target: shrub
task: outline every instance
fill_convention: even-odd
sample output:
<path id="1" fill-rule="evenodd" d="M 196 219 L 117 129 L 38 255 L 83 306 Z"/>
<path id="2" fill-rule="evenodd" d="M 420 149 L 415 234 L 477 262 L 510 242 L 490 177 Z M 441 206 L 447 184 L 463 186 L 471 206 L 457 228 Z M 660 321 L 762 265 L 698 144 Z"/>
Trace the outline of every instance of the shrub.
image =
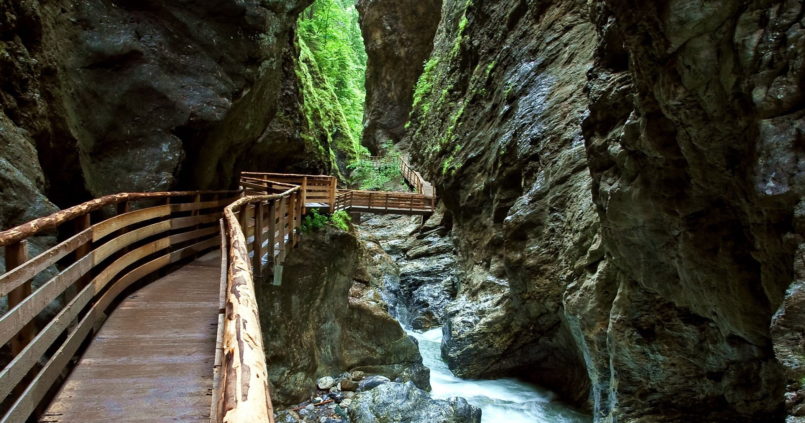
<path id="1" fill-rule="evenodd" d="M 329 216 L 325 214 L 320 213 L 318 209 L 312 208 L 304 218 L 301 227 L 301 231 L 304 233 L 308 233 L 312 231 L 318 231 L 328 224 L 348 232 L 351 218 L 347 212 L 342 210 L 336 212 Z"/>
<path id="2" fill-rule="evenodd" d="M 330 218 L 332 225 L 344 231 L 349 231 L 349 225 L 351 221 L 351 217 L 347 212 L 343 210 L 339 210 L 332 214 Z"/>
<path id="3" fill-rule="evenodd" d="M 317 231 L 324 227 L 328 220 L 327 216 L 319 213 L 318 209 L 314 208 L 309 211 L 309 212 L 304 218 L 301 226 L 301 230 L 303 233 L 307 233 L 311 231 Z"/>

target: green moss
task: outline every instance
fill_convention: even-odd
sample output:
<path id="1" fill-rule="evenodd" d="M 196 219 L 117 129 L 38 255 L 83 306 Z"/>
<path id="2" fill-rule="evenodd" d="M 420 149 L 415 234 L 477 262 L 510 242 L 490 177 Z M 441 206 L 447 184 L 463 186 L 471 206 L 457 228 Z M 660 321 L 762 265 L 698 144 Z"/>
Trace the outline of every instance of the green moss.
<path id="1" fill-rule="evenodd" d="M 295 71 L 299 82 L 302 100 L 301 105 L 306 124 L 301 128 L 301 137 L 306 143 L 308 150 L 317 154 L 319 160 L 330 163 L 332 169 L 344 171 L 338 167 L 338 156 L 342 157 L 348 161 L 357 159 L 360 154 L 360 141 L 356 139 L 335 93 L 328 79 L 322 74 L 312 53 L 304 40 L 299 39 L 300 54 Z"/>
<path id="2" fill-rule="evenodd" d="M 430 110 L 430 104 L 425 100 L 427 95 L 429 95 L 433 88 L 435 70 L 439 62 L 438 57 L 433 56 L 425 63 L 423 71 L 419 78 L 415 88 L 412 109 L 415 110 L 419 107 L 426 113 Z"/>

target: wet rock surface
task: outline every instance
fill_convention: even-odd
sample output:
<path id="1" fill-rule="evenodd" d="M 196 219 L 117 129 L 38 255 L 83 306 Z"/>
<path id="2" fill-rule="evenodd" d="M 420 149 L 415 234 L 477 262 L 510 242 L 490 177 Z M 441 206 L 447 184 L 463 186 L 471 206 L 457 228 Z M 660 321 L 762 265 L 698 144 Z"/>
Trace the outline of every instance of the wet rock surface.
<path id="1" fill-rule="evenodd" d="M 450 217 L 458 254 L 459 281 L 456 303 L 447 307 L 443 353 L 456 375 L 468 378 L 493 378 L 511 375 L 525 378 L 559 392 L 572 401 L 583 404 L 588 398 L 589 381 L 582 356 L 564 319 L 563 293 L 570 283 L 595 278 L 595 268 L 604 256 L 591 248 L 599 226 L 590 195 L 591 180 L 587 169 L 581 123 L 588 107 L 583 84 L 594 59 L 595 29 L 586 12 L 586 1 L 532 2 L 511 1 L 489 2 L 445 1 L 426 82 L 434 87 L 421 98 L 413 111 L 409 135 L 404 139 L 418 168 L 434 183 Z"/>
<path id="2" fill-rule="evenodd" d="M 349 413 L 353 422 L 384 423 L 480 423 L 481 413 L 479 409 L 469 404 L 463 398 L 453 398 L 449 400 L 434 400 L 429 398 L 428 393 L 409 383 L 386 383 L 365 392 L 360 393 L 353 399 Z"/>
<path id="3" fill-rule="evenodd" d="M 391 305 L 396 317 L 405 325 L 417 330 L 424 330 L 443 325 L 448 304 L 454 299 L 457 291 L 456 258 L 452 241 L 445 226 L 444 215 L 438 212 L 423 224 L 420 217 L 390 216 L 376 216 L 368 217 L 359 225 L 360 237 L 381 247 L 394 261 L 398 267 L 395 272 L 390 272 L 385 285 L 387 302 Z"/>
<path id="4" fill-rule="evenodd" d="M 609 264 L 607 286 L 579 287 L 597 306 L 610 309 L 595 319 L 580 315 L 579 328 L 589 349 L 590 372 L 610 382 L 596 386 L 599 415 L 658 421 L 697 419 L 713 422 L 782 421 L 785 380 L 772 348 L 769 325 L 792 280 L 802 279 L 792 255 L 801 240 L 801 228 L 791 224 L 802 195 L 802 153 L 792 146 L 802 137 L 803 13 L 801 3 L 721 1 L 718 6 L 686 1 L 670 1 L 643 5 L 622 1 L 605 1 L 593 7 L 593 18 L 601 36 L 596 65 L 589 74 L 590 115 L 583 126 L 593 183 L 593 198 L 602 221 L 602 245 Z M 781 314 L 780 324 L 785 325 L 784 315 L 797 313 L 792 307 Z M 602 348 L 602 326 L 606 326 L 606 348 Z M 578 297 L 572 300 L 576 307 L 587 301 Z"/>
<path id="5" fill-rule="evenodd" d="M 382 277 L 392 265 L 384 253 L 366 248 L 351 234 L 328 226 L 326 230 L 308 233 L 294 252 L 288 256 L 284 265 L 282 286 L 273 286 L 270 280 L 263 281 L 258 288 L 258 300 L 267 359 L 274 403 L 278 408 L 297 403 L 312 394 L 317 382 L 332 382 L 318 378 L 340 374 L 346 371 L 360 371 L 368 374 L 385 376 L 392 380 L 411 381 L 424 389 L 429 389 L 429 370 L 423 366 L 416 342 L 404 332 L 400 325 L 390 314 L 381 294 L 383 283 Z"/>
<path id="6" fill-rule="evenodd" d="M 452 398 L 448 400 L 435 400 L 430 398 L 429 394 L 411 382 L 393 382 L 383 376 L 374 375 L 366 377 L 361 371 L 344 374 L 336 378 L 328 376 L 317 380 L 318 392 L 308 400 L 288 409 L 275 413 L 275 420 L 279 423 L 462 423 L 480 423 L 481 411 L 460 398 Z M 356 389 L 343 389 L 344 386 L 356 386 Z M 323 389 L 322 385 L 331 385 Z"/>
<path id="7" fill-rule="evenodd" d="M 802 350 L 796 334 L 797 296 L 785 293 L 791 282 L 801 280 L 802 222 L 802 77 L 803 9 L 798 2 L 777 1 L 700 3 L 683 0 L 650 3 L 610 0 L 590 3 L 581 1 L 472 3 L 445 1 L 425 80 L 428 90 L 414 107 L 409 133 L 404 139 L 416 164 L 436 186 L 450 218 L 459 258 L 459 287 L 456 302 L 447 308 L 443 354 L 458 376 L 525 375 L 577 402 L 588 402 L 599 421 L 652 421 L 764 422 L 782 420 L 786 403 L 791 417 L 800 411 L 794 360 L 782 358 L 783 351 Z M 769 329 L 776 311 L 775 329 Z"/>

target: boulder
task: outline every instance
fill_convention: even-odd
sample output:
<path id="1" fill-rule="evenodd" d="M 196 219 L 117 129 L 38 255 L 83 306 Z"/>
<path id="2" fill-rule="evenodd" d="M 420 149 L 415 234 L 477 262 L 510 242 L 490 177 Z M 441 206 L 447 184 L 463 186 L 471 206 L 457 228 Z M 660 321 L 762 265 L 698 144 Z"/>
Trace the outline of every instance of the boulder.
<path id="1" fill-rule="evenodd" d="M 329 226 L 322 231 L 308 233 L 284 263 L 282 285 L 274 286 L 270 277 L 258 282 L 258 300 L 267 359 L 271 364 L 268 370 L 273 389 L 273 398 L 277 407 L 289 406 L 309 397 L 319 377 L 357 370 L 370 374 L 383 375 L 391 379 L 411 380 L 421 387 L 429 390 L 429 370 L 424 366 L 415 341 L 409 337 L 391 316 L 380 292 L 383 284 L 381 267 L 389 265 L 386 255 L 373 255 L 350 233 Z"/>
<path id="2" fill-rule="evenodd" d="M 448 400 L 434 400 L 429 397 L 428 393 L 418 388 L 412 382 L 402 383 L 390 382 L 378 386 L 373 389 L 358 394 L 353 400 L 349 410 L 350 417 L 354 422 L 367 423 L 481 423 L 481 410 L 469 404 L 462 398 L 452 398 Z"/>

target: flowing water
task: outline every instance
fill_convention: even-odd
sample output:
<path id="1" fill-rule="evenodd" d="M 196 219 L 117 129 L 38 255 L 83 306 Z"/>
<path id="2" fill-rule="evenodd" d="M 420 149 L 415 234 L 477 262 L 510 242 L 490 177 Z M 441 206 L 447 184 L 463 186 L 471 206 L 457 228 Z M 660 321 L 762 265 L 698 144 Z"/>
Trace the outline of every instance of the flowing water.
<path id="1" fill-rule="evenodd" d="M 424 364 L 431 369 L 432 398 L 443 399 L 457 396 L 465 398 L 468 402 L 482 409 L 482 423 L 590 423 L 593 419 L 555 401 L 554 396 L 549 392 L 536 386 L 513 379 L 483 380 L 466 380 L 455 377 L 441 358 L 440 347 L 443 332 L 438 328 L 423 333 L 419 332 L 409 331 L 418 341 Z"/>

